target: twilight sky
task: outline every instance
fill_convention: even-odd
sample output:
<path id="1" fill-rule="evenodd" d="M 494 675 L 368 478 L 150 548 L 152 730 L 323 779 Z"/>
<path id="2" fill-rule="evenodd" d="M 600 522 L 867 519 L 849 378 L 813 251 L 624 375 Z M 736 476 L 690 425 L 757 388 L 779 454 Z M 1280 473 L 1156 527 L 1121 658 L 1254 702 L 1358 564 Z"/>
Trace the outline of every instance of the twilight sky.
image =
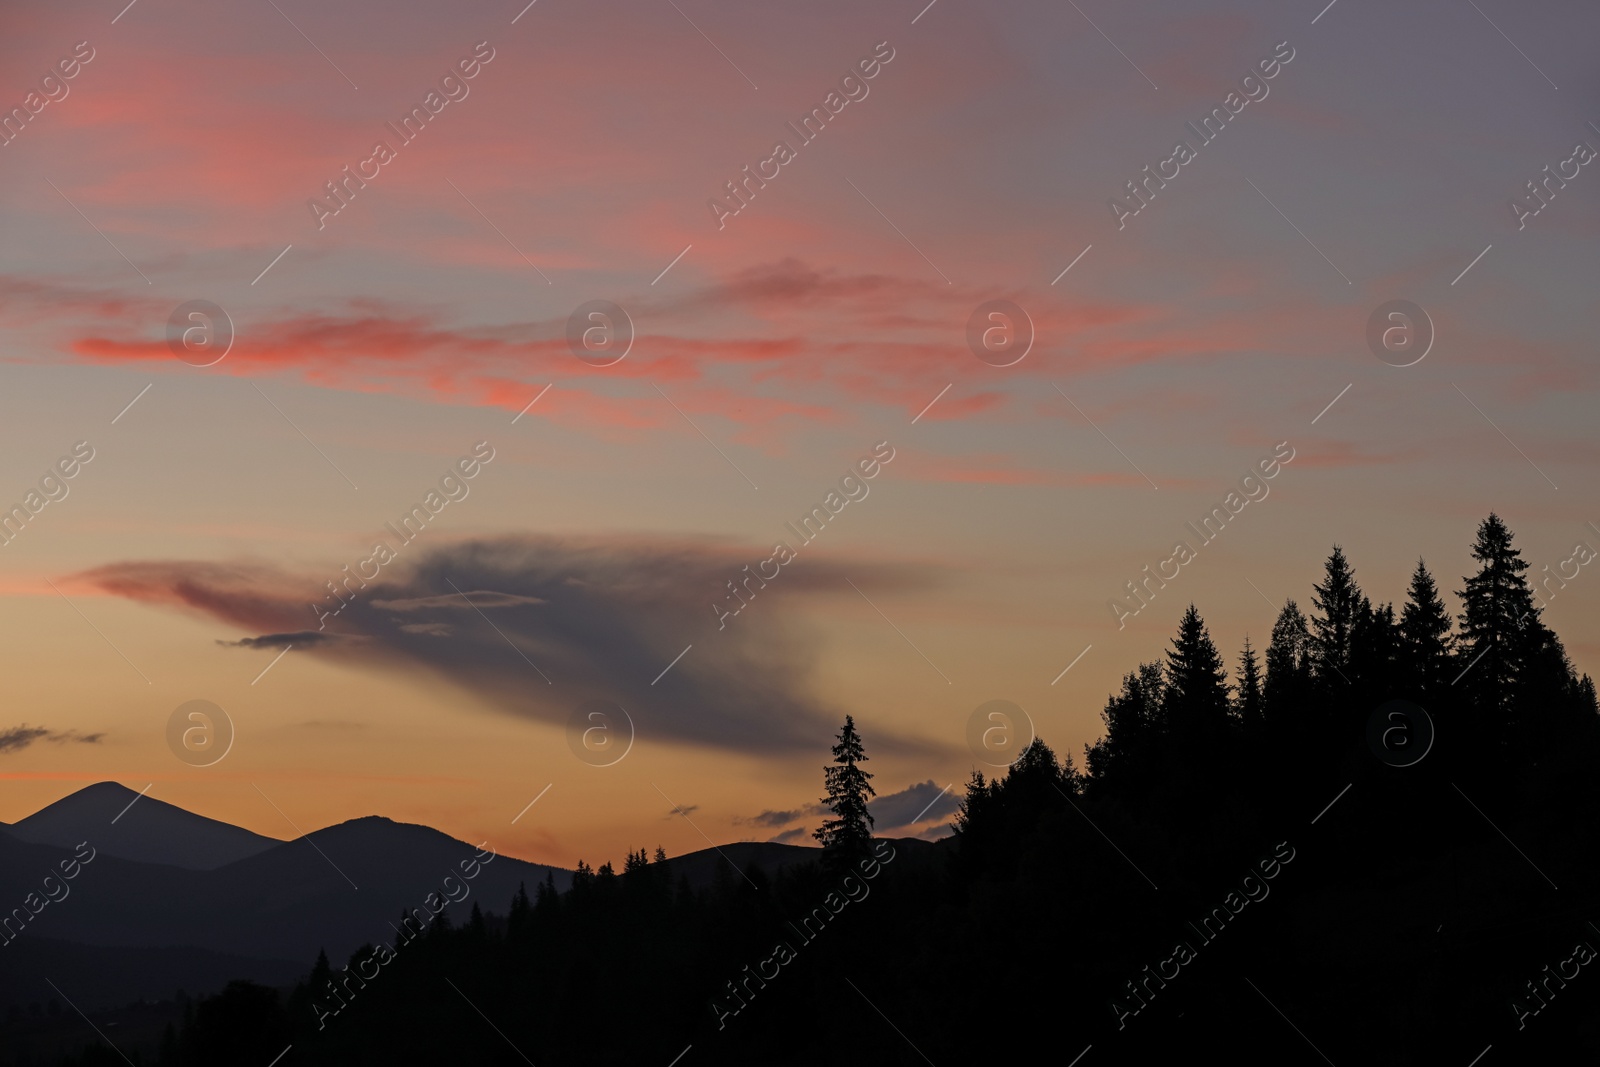
<path id="1" fill-rule="evenodd" d="M 740 5 L 720 0 L 426 4 L 69 0 L 5 13 L 0 107 L 15 108 L 0 147 L 0 505 L 19 504 L 79 441 L 81 462 L 0 553 L 0 629 L 10 700 L 0 727 L 0 821 L 13 821 L 86 782 L 107 779 L 279 838 L 368 813 L 424 823 L 511 854 L 570 866 L 661 843 L 673 854 L 736 838 L 808 840 L 828 746 L 844 713 L 856 715 L 877 775 L 880 832 L 931 832 L 950 806 L 921 807 L 971 772 L 967 719 L 986 700 L 1016 701 L 1056 749 L 1079 756 L 1122 673 L 1162 652 L 1185 604 L 1196 602 L 1231 664 L 1246 633 L 1261 647 L 1284 597 L 1306 601 L 1331 543 L 1343 543 L 1369 596 L 1397 600 L 1419 553 L 1449 591 L 1459 587 L 1474 526 L 1492 508 L 1508 520 L 1535 572 L 1599 541 L 1594 283 L 1600 262 L 1600 74 L 1589 54 L 1600 12 L 1583 2 L 1151 2 Z M 1122 628 L 1108 604 L 1265 458 L 1293 459 Z M 222 763 L 195 769 L 167 749 L 168 716 L 195 698 L 226 708 L 238 735 Z M 1396 298 L 1425 307 L 1437 336 L 1421 362 L 1398 368 L 1368 350 L 1368 316 Z M 1582 672 L 1600 665 L 1599 579 L 1581 573 L 1546 610 Z M 1036 337 L 1020 362 L 996 367 L 968 350 L 968 318 L 996 298 L 1025 309 Z M 236 335 L 225 358 L 202 368 L 174 357 L 168 316 L 193 299 L 225 308 Z M 591 700 L 619 704 L 634 721 L 634 747 L 610 767 L 577 759 L 571 718 Z M 624 308 L 636 335 L 620 362 L 573 354 L 568 317 L 598 299 Z M 833 491 L 838 512 L 810 544 L 787 530 Z M 762 568 L 772 579 L 736 617 L 726 583 Z M 327 584 L 360 570 L 371 579 L 336 616 Z M 408 544 L 388 530 L 416 504 L 429 522 Z M 1215 108 L 1230 120 L 1206 142 L 1194 129 Z M 429 119 L 407 142 L 398 128 L 415 107 Z"/>

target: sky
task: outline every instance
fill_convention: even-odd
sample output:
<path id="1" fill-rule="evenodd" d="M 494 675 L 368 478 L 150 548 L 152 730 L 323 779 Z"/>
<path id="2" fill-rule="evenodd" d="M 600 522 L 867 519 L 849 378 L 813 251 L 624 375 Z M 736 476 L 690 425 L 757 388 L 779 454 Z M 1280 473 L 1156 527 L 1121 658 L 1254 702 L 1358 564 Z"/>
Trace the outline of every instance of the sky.
<path id="1" fill-rule="evenodd" d="M 853 715 L 872 761 L 879 833 L 939 835 L 978 757 L 967 741 L 980 707 L 1008 700 L 1058 753 L 1081 757 L 1122 674 L 1160 655 L 1192 600 L 1231 663 L 1245 637 L 1263 648 L 1280 604 L 1308 597 L 1332 544 L 1342 544 L 1372 599 L 1399 601 L 1419 555 L 1449 591 L 1460 588 L 1476 523 L 1495 510 L 1537 573 L 1599 543 L 1594 281 L 1600 262 L 1600 75 L 1587 52 L 1600 12 L 1579 2 L 1369 2 L 733 4 L 728 1 L 207 5 L 186 0 L 74 1 L 7 12 L 0 42 L 0 130 L 0 505 L 31 503 L 0 551 L 0 629 L 10 700 L 0 727 L 0 821 L 12 822 L 84 784 L 105 779 L 278 838 L 370 814 L 429 825 L 523 858 L 570 866 L 660 844 L 675 854 L 734 839 L 809 842 L 833 734 Z M 1582 672 L 1600 664 L 1600 580 L 1583 571 L 1551 597 L 1545 614 Z M 1125 593 L 1232 490 L 1251 497 L 1135 615 Z M 225 757 L 199 767 L 168 743 L 175 709 L 199 699 L 221 707 L 233 729 Z M 817 506 L 828 522 L 809 542 L 790 530 Z M 1388 336 L 1392 300 L 1422 308 Z"/>

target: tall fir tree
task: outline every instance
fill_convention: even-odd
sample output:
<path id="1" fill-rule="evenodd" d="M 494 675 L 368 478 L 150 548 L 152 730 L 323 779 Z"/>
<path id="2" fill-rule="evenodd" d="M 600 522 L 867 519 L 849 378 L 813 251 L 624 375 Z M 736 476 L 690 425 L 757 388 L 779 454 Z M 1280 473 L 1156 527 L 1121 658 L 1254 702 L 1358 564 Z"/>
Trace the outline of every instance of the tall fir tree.
<path id="1" fill-rule="evenodd" d="M 825 768 L 825 796 L 821 802 L 834 813 L 834 818 L 825 820 L 813 835 L 824 846 L 824 859 L 836 865 L 849 864 L 871 855 L 873 818 L 868 808 L 868 798 L 876 795 L 869 781 L 874 776 L 859 766 L 868 759 L 851 715 L 847 715 L 832 750 L 834 764 Z"/>
<path id="2" fill-rule="evenodd" d="M 1312 666 L 1315 677 L 1323 688 L 1332 688 L 1338 683 L 1348 683 L 1355 631 L 1364 608 L 1362 595 L 1342 547 L 1336 544 L 1325 564 L 1324 582 L 1313 586 L 1313 604 L 1316 610 L 1310 621 L 1312 640 Z"/>
<path id="3" fill-rule="evenodd" d="M 1247 634 L 1239 660 L 1238 684 L 1233 708 L 1234 720 L 1247 730 L 1257 733 L 1264 724 L 1263 683 L 1260 662 Z"/>
<path id="4" fill-rule="evenodd" d="M 1540 611 L 1523 574 L 1529 566 L 1512 544 L 1513 534 L 1497 514 L 1491 513 L 1479 526 L 1471 555 L 1480 564 L 1477 574 L 1465 578 L 1465 588 L 1456 594 L 1462 599 L 1460 669 L 1471 674 L 1471 684 L 1466 688 L 1478 712 L 1478 725 L 1499 743 L 1504 744 L 1514 721 L 1518 685 L 1524 678 L 1531 655 L 1543 643 Z"/>
<path id="5" fill-rule="evenodd" d="M 1268 722 L 1286 722 L 1304 714 L 1310 690 L 1311 637 L 1307 620 L 1294 600 L 1288 600 L 1281 610 L 1274 624 L 1265 658 L 1266 671 L 1263 688 L 1264 709 Z"/>
<path id="6" fill-rule="evenodd" d="M 1164 682 L 1160 663 L 1144 663 L 1124 677 L 1121 693 L 1109 696 L 1101 716 L 1105 731 L 1102 737 L 1085 747 L 1085 764 L 1091 778 L 1090 788 L 1099 791 L 1131 793 L 1138 791 L 1137 774 L 1147 766 L 1146 761 L 1152 744 L 1164 730 L 1163 699 Z"/>
<path id="7" fill-rule="evenodd" d="M 1400 640 L 1398 627 L 1392 602 L 1374 607 L 1364 595 L 1360 602 L 1351 641 L 1351 682 L 1356 685 L 1371 699 L 1382 699 L 1391 696 L 1395 689 Z"/>
<path id="8" fill-rule="evenodd" d="M 1178 635 L 1172 640 L 1165 667 L 1164 712 L 1171 729 L 1182 734 L 1213 729 L 1227 723 L 1229 709 L 1228 688 L 1223 662 L 1196 607 L 1192 603 L 1181 618 Z"/>
<path id="9" fill-rule="evenodd" d="M 1450 665 L 1452 653 L 1451 618 L 1439 594 L 1437 584 L 1420 557 L 1409 584 L 1406 603 L 1402 607 L 1399 623 L 1399 676 L 1402 690 L 1429 697 L 1442 694 L 1451 681 Z"/>

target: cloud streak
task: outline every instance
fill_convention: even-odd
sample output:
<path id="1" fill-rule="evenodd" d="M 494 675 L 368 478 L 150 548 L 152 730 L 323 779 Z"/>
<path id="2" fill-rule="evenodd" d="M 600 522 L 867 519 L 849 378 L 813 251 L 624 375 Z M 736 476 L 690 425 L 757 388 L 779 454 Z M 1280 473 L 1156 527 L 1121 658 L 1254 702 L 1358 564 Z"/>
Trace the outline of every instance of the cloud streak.
<path id="1" fill-rule="evenodd" d="M 422 671 L 460 687 L 503 714 L 547 724 L 565 724 L 572 710 L 588 700 L 612 700 L 629 710 L 641 739 L 765 755 L 816 750 L 836 728 L 841 713 L 810 693 L 808 679 L 819 650 L 818 635 L 781 608 L 782 601 L 818 592 L 852 596 L 845 577 L 868 589 L 927 584 L 932 576 L 914 566 L 815 560 L 785 586 L 762 593 L 774 598 L 762 626 L 717 632 L 710 604 L 751 551 L 747 546 L 671 540 L 521 536 L 438 545 L 359 590 L 324 632 L 308 628 L 322 590 L 318 578 L 256 563 L 149 561 L 111 563 L 77 576 L 78 580 L 136 602 L 171 607 L 256 633 L 221 643 L 248 649 L 296 648 L 359 669 Z M 930 754 L 938 747 L 912 738 L 879 734 L 874 740 L 887 751 Z M 650 684 L 696 634 L 695 647 L 658 685 Z M 471 599 L 483 611 L 467 610 L 454 587 L 476 590 Z"/>
<path id="2" fill-rule="evenodd" d="M 84 744 L 98 744 L 104 736 L 103 732 L 88 734 L 79 734 L 74 730 L 55 732 L 43 727 L 34 727 L 24 723 L 14 727 L 0 731 L 0 755 L 20 751 L 42 739 L 58 744 L 69 742 Z"/>
<path id="3" fill-rule="evenodd" d="M 908 831 L 918 827 L 938 829 L 938 825 L 948 821 L 958 809 L 958 799 L 950 793 L 942 793 L 942 788 L 931 779 L 914 784 L 900 791 L 876 797 L 868 806 L 875 820 L 874 831 L 881 836 L 895 831 Z"/>

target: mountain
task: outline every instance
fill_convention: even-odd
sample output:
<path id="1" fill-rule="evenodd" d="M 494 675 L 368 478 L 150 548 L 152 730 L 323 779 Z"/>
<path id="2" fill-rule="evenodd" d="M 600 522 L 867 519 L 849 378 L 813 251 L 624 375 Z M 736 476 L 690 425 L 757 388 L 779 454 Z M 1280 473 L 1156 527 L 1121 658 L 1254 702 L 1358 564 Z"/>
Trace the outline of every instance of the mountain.
<path id="1" fill-rule="evenodd" d="M 684 877 L 696 889 L 711 885 L 719 877 L 718 868 L 735 881 L 756 867 L 769 877 L 787 867 L 819 860 L 822 853 L 821 847 L 801 846 L 775 842 L 755 842 L 746 841 L 726 844 L 669 858 L 667 864 L 675 882 L 678 877 Z M 915 838 L 889 838 L 898 856 L 911 855 L 920 858 L 942 852 L 938 843 Z"/>
<path id="2" fill-rule="evenodd" d="M 17 909 L 0 915 L 11 920 L 5 934 L 12 938 L 50 937 L 88 945 L 139 948 L 185 946 L 265 960 L 287 960 L 307 968 L 321 948 L 340 961 L 363 943 L 391 940 L 402 910 L 420 909 L 425 917 L 430 893 L 452 894 L 461 899 L 445 908 L 453 923 L 464 923 L 474 902 L 487 911 L 505 912 L 520 884 L 531 892 L 549 875 L 560 890 L 570 886 L 571 872 L 497 855 L 479 866 L 473 879 L 464 878 L 460 863 L 473 862 L 478 850 L 431 828 L 371 816 L 332 826 L 211 871 L 131 861 L 101 850 L 79 868 L 60 900 L 42 903 L 45 880 L 73 851 L 0 835 L 0 906 Z M 39 911 L 34 916 L 25 905 L 31 893 Z M 88 846 L 99 849 L 92 834 Z"/>
<path id="3" fill-rule="evenodd" d="M 430 894 L 460 898 L 444 910 L 456 926 L 465 923 L 473 906 L 503 915 L 521 885 L 531 894 L 548 877 L 560 892 L 571 888 L 572 872 L 496 854 L 425 826 L 371 816 L 346 821 L 287 842 L 265 838 L 151 798 L 114 783 L 103 783 L 83 789 L 0 832 L 0 910 L 0 949 L 12 963 L 49 961 L 63 980 L 97 1004 L 111 1004 L 138 996 L 168 997 L 180 986 L 191 993 L 214 992 L 226 976 L 277 982 L 306 972 L 322 949 L 337 968 L 362 944 L 394 943 L 402 912 L 419 912 L 426 921 Z M 674 884 L 681 876 L 697 889 L 738 875 L 758 868 L 769 875 L 820 856 L 818 848 L 767 842 L 737 842 L 668 859 Z M 0 1004 L 40 998 L 26 979 L 0 983 Z M 935 843 L 899 838 L 893 844 L 902 855 L 932 856 L 943 851 Z M 59 873 L 81 841 L 91 858 L 67 881 Z"/>
<path id="4" fill-rule="evenodd" d="M 110 781 L 84 787 L 6 828 L 5 832 L 22 841 L 71 849 L 87 840 L 101 854 L 152 864 L 163 864 L 193 870 L 214 870 L 265 851 L 284 842 L 215 820 L 209 819 Z"/>

